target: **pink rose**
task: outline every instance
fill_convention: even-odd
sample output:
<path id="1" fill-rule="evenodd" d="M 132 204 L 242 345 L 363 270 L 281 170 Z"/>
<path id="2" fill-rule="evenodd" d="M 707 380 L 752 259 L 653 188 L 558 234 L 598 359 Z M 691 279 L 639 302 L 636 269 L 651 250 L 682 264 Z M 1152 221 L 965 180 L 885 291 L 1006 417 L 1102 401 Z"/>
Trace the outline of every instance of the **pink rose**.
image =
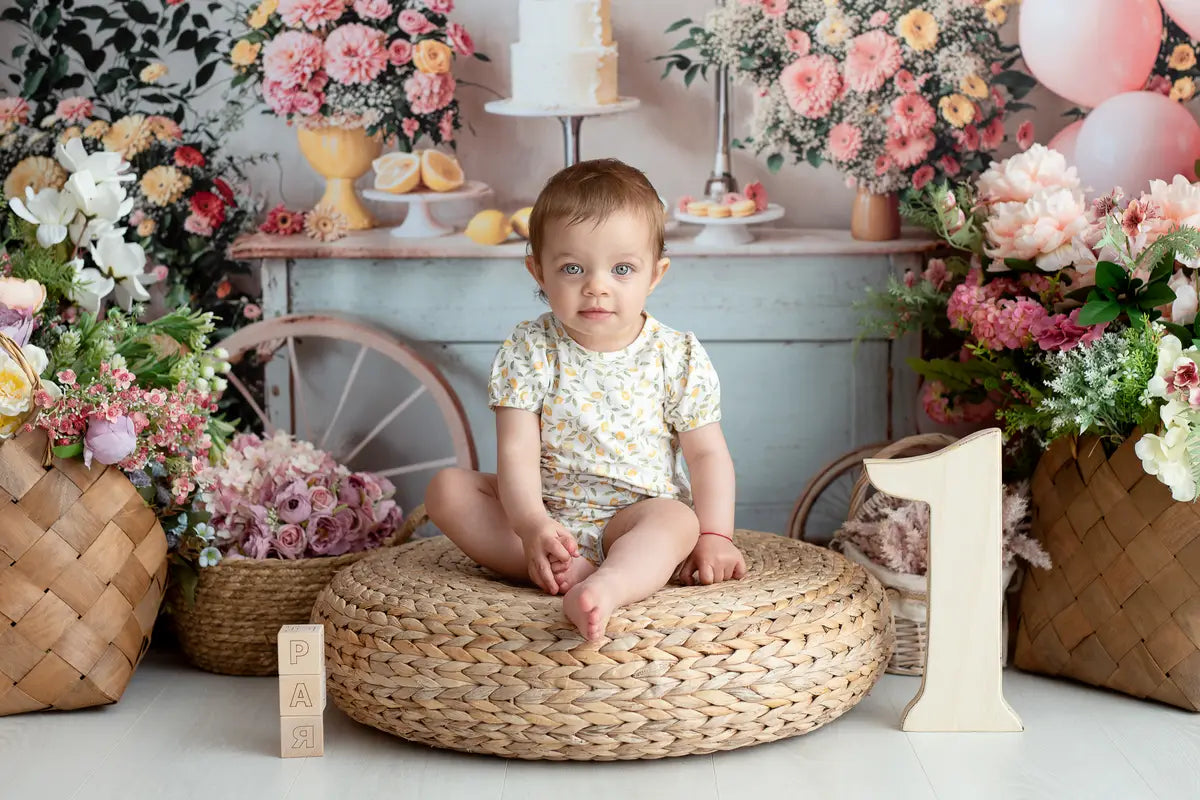
<path id="1" fill-rule="evenodd" d="M 251 522 L 246 526 L 244 535 L 241 541 L 241 548 L 247 557 L 255 559 L 263 559 L 267 558 L 273 545 L 273 538 L 265 525 L 257 522 Z"/>
<path id="2" fill-rule="evenodd" d="M 119 415 L 114 419 L 108 420 L 95 414 L 89 418 L 84 447 L 84 465 L 90 467 L 93 458 L 101 464 L 110 465 L 118 463 L 133 453 L 137 445 L 137 439 L 132 420 L 127 416 Z"/>
<path id="3" fill-rule="evenodd" d="M 413 49 L 411 43 L 403 39 L 397 38 L 390 43 L 388 49 L 388 54 L 389 62 L 394 66 L 401 66 L 411 61 Z"/>
<path id="4" fill-rule="evenodd" d="M 312 488 L 309 497 L 310 505 L 313 512 L 323 514 L 329 514 L 337 504 L 337 498 L 327 487 L 318 485 Z"/>
<path id="5" fill-rule="evenodd" d="M 452 47 L 462 56 L 470 56 L 474 54 L 475 50 L 474 42 L 463 26 L 454 22 L 450 22 L 447 26 L 447 36 Z"/>
<path id="6" fill-rule="evenodd" d="M 308 525 L 309 542 L 311 550 L 318 555 L 342 555 L 349 551 L 350 545 L 344 521 L 335 516 L 321 515 L 316 515 L 310 518 Z"/>
<path id="7" fill-rule="evenodd" d="M 436 26 L 432 23 L 420 12 L 410 9 L 404 9 L 398 16 L 398 24 L 402 31 L 412 36 L 417 36 L 435 30 Z"/>
<path id="8" fill-rule="evenodd" d="M 290 483 L 276 499 L 276 508 L 280 518 L 287 523 L 299 523 L 308 519 L 312 512 L 310 493 L 306 484 L 301 480 L 297 480 Z"/>
<path id="9" fill-rule="evenodd" d="M 282 558 L 289 559 L 299 558 L 304 552 L 308 544 L 306 534 L 303 528 L 296 524 L 285 524 L 278 529 L 275 539 L 274 549 Z"/>
<path id="10" fill-rule="evenodd" d="M 444 15 L 452 12 L 454 7 L 454 0 L 423 0 L 423 3 L 430 11 Z"/>
<path id="11" fill-rule="evenodd" d="M 355 0 L 353 7 L 356 13 L 361 17 L 366 19 L 377 20 L 385 19 L 390 16 L 393 10 L 391 4 L 386 0 Z"/>

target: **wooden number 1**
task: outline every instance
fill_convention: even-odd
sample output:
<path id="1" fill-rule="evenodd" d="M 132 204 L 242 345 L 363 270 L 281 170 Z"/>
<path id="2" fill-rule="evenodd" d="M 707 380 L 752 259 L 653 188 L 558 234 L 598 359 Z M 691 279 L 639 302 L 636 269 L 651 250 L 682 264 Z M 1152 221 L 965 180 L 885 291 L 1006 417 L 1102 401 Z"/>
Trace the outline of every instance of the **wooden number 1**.
<path id="1" fill-rule="evenodd" d="M 903 712 L 903 731 L 1021 731 L 1022 722 L 1002 696 L 1002 526 L 1001 434 L 994 427 L 974 434 L 929 455 L 894 460 L 868 459 L 864 462 L 871 484 L 889 495 L 930 504 L 930 522 L 926 659 L 920 691 Z"/>

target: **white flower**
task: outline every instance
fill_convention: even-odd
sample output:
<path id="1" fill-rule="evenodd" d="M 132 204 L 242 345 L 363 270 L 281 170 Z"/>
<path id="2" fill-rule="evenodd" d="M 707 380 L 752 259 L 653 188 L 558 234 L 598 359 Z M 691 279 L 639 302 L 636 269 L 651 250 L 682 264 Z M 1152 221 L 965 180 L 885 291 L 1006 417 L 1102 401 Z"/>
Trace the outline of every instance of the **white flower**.
<path id="1" fill-rule="evenodd" d="M 58 144 L 56 148 L 56 156 L 64 168 L 73 173 L 86 172 L 94 184 L 98 186 L 108 183 L 116 183 L 135 180 L 136 176 L 132 172 L 128 172 L 129 165 L 120 154 L 107 151 L 88 153 L 80 139 L 72 138 L 66 142 Z"/>
<path id="2" fill-rule="evenodd" d="M 93 259 L 98 266 L 100 273 L 115 280 L 115 290 L 118 301 L 127 312 L 135 300 L 143 302 L 150 298 L 143 285 L 153 282 L 153 278 L 143 272 L 146 262 L 145 252 L 140 244 L 127 242 L 123 238 L 123 229 L 118 229 L 104 235 L 90 247 Z"/>
<path id="3" fill-rule="evenodd" d="M 70 296 L 71 301 L 93 314 L 97 314 L 102 301 L 113 290 L 115 282 L 112 278 L 104 275 L 98 270 L 94 268 L 83 268 L 84 260 L 76 258 L 70 263 L 75 271 L 75 275 Z"/>
<path id="4" fill-rule="evenodd" d="M 1190 325 L 1194 320 L 1197 314 L 1198 298 L 1194 280 L 1187 278 L 1182 271 L 1173 274 L 1168 282 L 1168 286 L 1175 291 L 1176 297 L 1171 306 L 1171 322 L 1182 325 Z"/>
<path id="5" fill-rule="evenodd" d="M 65 189 L 74 199 L 80 210 L 89 217 L 95 217 L 110 226 L 133 210 L 133 199 L 127 197 L 124 189 L 119 183 L 111 182 L 97 183 L 91 173 L 85 171 L 72 174 L 68 179 Z"/>
<path id="6" fill-rule="evenodd" d="M 1176 364 L 1183 354 L 1182 344 L 1178 338 L 1170 334 L 1165 334 L 1160 341 L 1158 351 L 1158 360 L 1154 377 L 1147 383 L 1147 391 L 1151 396 L 1165 399 L 1168 397 L 1166 380 L 1176 368 Z"/>
<path id="7" fill-rule="evenodd" d="M 222 559 L 222 553 L 215 547 L 210 546 L 203 549 L 199 555 L 199 563 L 201 567 L 207 567 L 216 566 Z"/>
<path id="8" fill-rule="evenodd" d="M 196 524 L 194 528 L 195 535 L 205 541 L 209 541 L 214 537 L 215 532 L 211 525 L 203 522 Z"/>
<path id="9" fill-rule="evenodd" d="M 1171 488 L 1173 500 L 1188 502 L 1196 499 L 1197 492 L 1188 456 L 1188 445 L 1189 431 L 1186 422 L 1180 425 L 1176 419 L 1176 423 L 1167 426 L 1164 436 L 1146 434 L 1135 444 L 1135 452 L 1141 460 L 1146 473 L 1157 477 L 1163 483 Z"/>
<path id="10" fill-rule="evenodd" d="M 53 188 L 45 188 L 35 194 L 30 186 L 25 188 L 25 202 L 18 198 L 11 198 L 8 205 L 19 217 L 37 226 L 37 240 L 42 247 L 49 248 L 62 242 L 67 238 L 68 226 L 77 214 L 77 208 L 72 197 Z"/>

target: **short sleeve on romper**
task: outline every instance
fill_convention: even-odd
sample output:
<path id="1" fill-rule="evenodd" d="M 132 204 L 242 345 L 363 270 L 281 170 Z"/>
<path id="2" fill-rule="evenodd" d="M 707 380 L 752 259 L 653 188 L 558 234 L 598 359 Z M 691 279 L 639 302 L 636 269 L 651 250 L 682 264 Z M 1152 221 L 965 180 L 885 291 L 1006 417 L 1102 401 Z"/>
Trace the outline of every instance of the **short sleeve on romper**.
<path id="1" fill-rule="evenodd" d="M 680 344 L 682 351 L 676 358 L 668 359 L 668 368 L 672 371 L 667 376 L 668 393 L 665 418 L 675 431 L 687 431 L 721 420 L 719 379 L 707 353 L 694 335 L 688 332 Z"/>
<path id="2" fill-rule="evenodd" d="M 549 367 L 547 363 L 545 330 L 539 320 L 521 322 L 500 347 L 493 361 L 489 382 L 489 408 L 510 407 L 540 413 L 549 386 Z"/>

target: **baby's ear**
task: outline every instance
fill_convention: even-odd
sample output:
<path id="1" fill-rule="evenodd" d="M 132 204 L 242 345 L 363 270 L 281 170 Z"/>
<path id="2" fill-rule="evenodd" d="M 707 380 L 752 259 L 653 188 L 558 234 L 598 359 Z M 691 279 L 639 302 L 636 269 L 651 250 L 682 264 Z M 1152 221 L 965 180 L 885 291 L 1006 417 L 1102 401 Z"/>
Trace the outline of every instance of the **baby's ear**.
<path id="1" fill-rule="evenodd" d="M 655 288 L 665 275 L 670 266 L 670 259 L 665 257 L 657 262 L 654 269 L 654 275 L 650 287 L 651 291 Z"/>
<path id="2" fill-rule="evenodd" d="M 540 286 L 542 282 L 542 272 L 540 266 L 532 255 L 528 255 L 525 259 L 525 266 L 527 270 Z"/>

